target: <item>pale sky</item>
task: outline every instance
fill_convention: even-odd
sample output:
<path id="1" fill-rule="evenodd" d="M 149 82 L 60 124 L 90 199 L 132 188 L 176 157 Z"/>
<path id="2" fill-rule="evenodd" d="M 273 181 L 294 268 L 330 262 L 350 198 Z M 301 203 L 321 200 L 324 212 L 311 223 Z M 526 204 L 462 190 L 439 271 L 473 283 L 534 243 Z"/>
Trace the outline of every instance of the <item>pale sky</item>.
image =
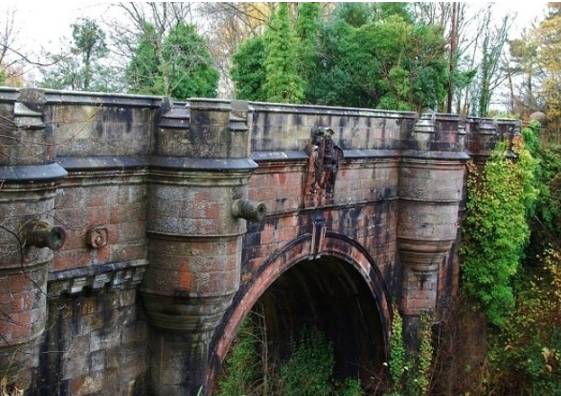
<path id="1" fill-rule="evenodd" d="M 45 0 L 41 1 L 9 0 L 0 0 L 0 29 L 4 21 L 3 15 L 15 10 L 15 20 L 18 33 L 15 47 L 22 50 L 33 59 L 38 59 L 43 50 L 55 52 L 60 52 L 62 37 L 71 37 L 70 25 L 78 19 L 85 17 L 106 20 L 117 18 L 120 14 L 115 2 L 103 1 L 57 1 Z M 517 37 L 524 27 L 529 27 L 532 22 L 544 16 L 546 1 L 501 1 L 495 3 L 495 17 L 500 19 L 503 14 L 510 13 L 516 15 L 511 35 L 512 39 Z M 475 9 L 485 6 L 486 2 L 469 2 Z"/>
<path id="2" fill-rule="evenodd" d="M 115 7 L 116 2 L 100 1 L 51 1 L 47 0 L 39 1 L 20 1 L 3 0 L 0 4 L 0 16 L 11 10 L 16 10 L 15 18 L 20 32 L 18 39 L 21 47 L 33 48 L 34 51 L 38 51 L 42 48 L 56 49 L 62 36 L 70 37 L 70 24 L 82 17 L 97 18 L 118 15 L 118 11 Z M 534 19 L 542 16 L 546 5 L 546 1 L 505 1 L 496 3 L 497 16 L 510 11 L 517 14 L 513 33 L 519 33 L 524 26 L 528 26 Z M 485 5 L 485 2 L 471 2 L 475 7 Z"/>

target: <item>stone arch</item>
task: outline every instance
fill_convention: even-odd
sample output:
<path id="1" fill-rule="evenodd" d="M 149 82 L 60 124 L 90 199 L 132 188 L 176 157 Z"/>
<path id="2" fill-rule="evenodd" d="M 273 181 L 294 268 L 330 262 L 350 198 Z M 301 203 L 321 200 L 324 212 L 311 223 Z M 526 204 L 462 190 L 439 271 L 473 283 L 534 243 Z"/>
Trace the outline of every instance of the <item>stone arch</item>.
<path id="1" fill-rule="evenodd" d="M 370 292 L 371 300 L 377 314 L 380 325 L 380 334 L 383 360 L 387 360 L 391 319 L 392 315 L 388 292 L 380 271 L 368 251 L 357 241 L 345 235 L 327 230 L 323 238 L 315 242 L 321 246 L 314 248 L 314 237 L 310 234 L 304 234 L 288 243 L 265 260 L 251 280 L 242 286 L 235 296 L 232 303 L 217 328 L 210 350 L 207 384 L 211 392 L 214 386 L 214 382 L 233 340 L 242 321 L 267 290 L 280 278 L 291 269 L 301 263 L 310 262 L 323 258 L 333 258 L 355 272 Z"/>

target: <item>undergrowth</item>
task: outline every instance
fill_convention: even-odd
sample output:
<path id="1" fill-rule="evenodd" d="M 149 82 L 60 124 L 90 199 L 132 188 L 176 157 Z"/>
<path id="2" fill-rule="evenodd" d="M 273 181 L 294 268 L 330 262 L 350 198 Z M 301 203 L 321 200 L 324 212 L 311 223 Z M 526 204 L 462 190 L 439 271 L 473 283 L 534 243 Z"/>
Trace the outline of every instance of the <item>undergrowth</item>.
<path id="1" fill-rule="evenodd" d="M 248 396 L 266 395 L 323 396 L 359 396 L 364 394 L 359 380 L 355 378 L 347 378 L 342 381 L 337 381 L 333 375 L 335 360 L 333 346 L 326 336 L 317 329 L 309 328 L 303 330 L 299 335 L 293 346 L 289 357 L 282 361 L 276 361 L 265 352 L 268 346 L 263 333 L 262 323 L 247 318 L 243 323 L 225 362 L 223 372 L 218 381 L 216 395 L 221 396 L 243 395 Z"/>
<path id="2" fill-rule="evenodd" d="M 486 392 L 493 394 L 546 395 L 561 395 L 561 192 L 561 147 L 553 145 L 542 146 L 539 137 L 539 124 L 535 123 L 523 130 L 524 140 L 529 150 L 539 163 L 535 173 L 535 187 L 540 193 L 534 205 L 528 207 L 527 221 L 531 228 L 531 243 L 526 252 L 521 270 L 513 280 L 514 307 L 506 319 L 500 331 L 496 329 L 490 334 L 489 369 L 485 380 Z"/>

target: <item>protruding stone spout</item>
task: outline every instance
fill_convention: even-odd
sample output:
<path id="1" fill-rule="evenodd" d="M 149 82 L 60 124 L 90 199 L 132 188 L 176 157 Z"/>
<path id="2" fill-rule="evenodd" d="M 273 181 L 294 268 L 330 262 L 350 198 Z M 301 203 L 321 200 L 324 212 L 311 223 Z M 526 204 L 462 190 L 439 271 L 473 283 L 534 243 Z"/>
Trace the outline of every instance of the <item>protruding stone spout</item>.
<path id="1" fill-rule="evenodd" d="M 232 215 L 237 218 L 242 218 L 249 221 L 262 222 L 266 215 L 266 205 L 262 202 L 255 202 L 246 200 L 238 199 L 233 202 L 232 207 Z"/>
<path id="2" fill-rule="evenodd" d="M 39 220 L 32 220 L 26 227 L 26 233 L 25 231 L 27 245 L 33 246 L 41 248 L 46 247 L 54 251 L 61 249 L 64 244 L 66 238 L 66 234 L 63 228 L 58 226 L 54 226 L 45 221 Z"/>

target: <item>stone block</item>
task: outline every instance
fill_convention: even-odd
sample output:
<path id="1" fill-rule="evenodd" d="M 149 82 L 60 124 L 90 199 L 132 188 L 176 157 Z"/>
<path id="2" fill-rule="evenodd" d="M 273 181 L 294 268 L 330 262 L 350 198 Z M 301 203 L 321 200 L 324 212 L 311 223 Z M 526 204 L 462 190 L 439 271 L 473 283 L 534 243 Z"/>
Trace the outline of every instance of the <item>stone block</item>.
<path id="1" fill-rule="evenodd" d="M 106 366 L 106 352 L 103 350 L 98 350 L 100 351 L 95 351 L 90 353 L 90 372 L 95 372 L 104 370 Z"/>

